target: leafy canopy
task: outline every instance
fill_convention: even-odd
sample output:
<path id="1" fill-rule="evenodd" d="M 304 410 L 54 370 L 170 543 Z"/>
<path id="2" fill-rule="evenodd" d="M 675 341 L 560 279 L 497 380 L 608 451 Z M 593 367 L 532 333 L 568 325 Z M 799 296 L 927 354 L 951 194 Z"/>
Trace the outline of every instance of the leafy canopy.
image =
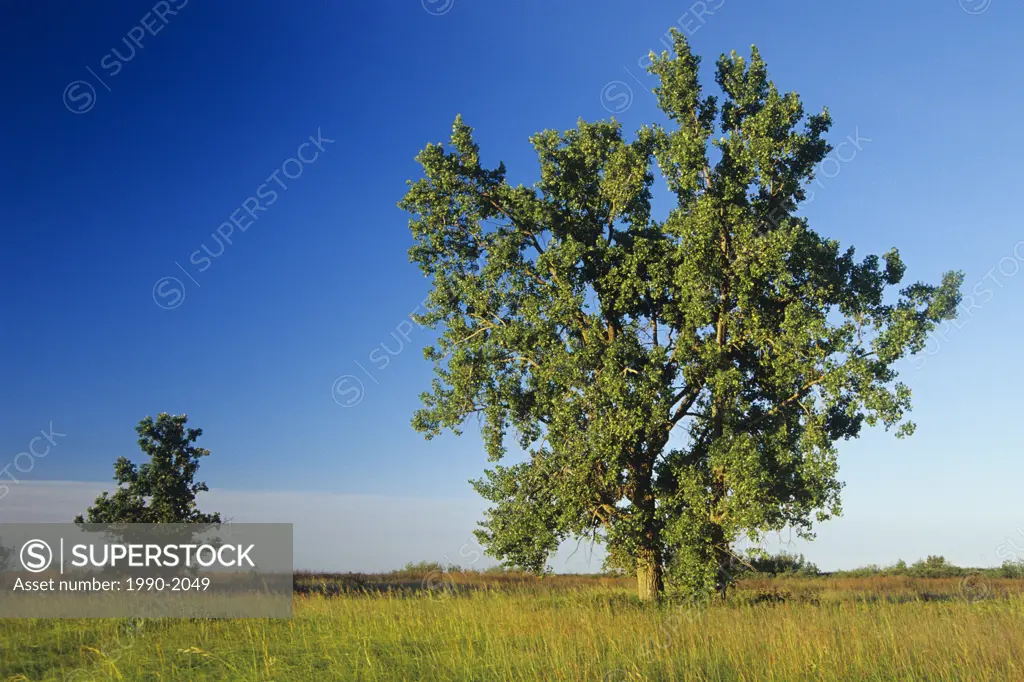
<path id="1" fill-rule="evenodd" d="M 150 459 L 139 466 L 122 456 L 114 464 L 114 478 L 119 488 L 112 494 L 102 493 L 84 515 L 79 515 L 74 519 L 75 523 L 169 523 L 214 524 L 221 522 L 219 513 L 201 513 L 196 504 L 196 493 L 209 490 L 206 483 L 193 481 L 201 458 L 210 455 L 210 451 L 193 445 L 202 434 L 199 428 L 186 428 L 187 416 L 160 413 L 155 421 L 149 416 L 140 421 L 136 428 L 140 448 Z"/>
<path id="2" fill-rule="evenodd" d="M 508 184 L 505 167 L 485 168 L 471 128 L 457 117 L 448 147 L 431 143 L 416 157 L 424 172 L 399 205 L 411 214 L 412 258 L 432 281 L 428 310 L 419 321 L 442 330 L 436 345 L 424 351 L 437 375 L 412 423 L 429 438 L 477 416 L 491 462 L 500 462 L 513 442 L 526 453 L 520 461 L 494 466 L 473 486 L 493 504 L 478 534 L 490 553 L 510 564 L 539 570 L 566 537 L 594 536 L 606 540 L 612 560 L 627 568 L 668 565 L 686 586 L 713 584 L 735 538 L 790 526 L 809 536 L 811 522 L 840 512 L 835 441 L 857 436 L 865 423 L 909 434 L 910 389 L 898 382 L 894 362 L 921 349 L 936 322 L 954 317 L 962 274 L 947 272 L 938 286 L 914 282 L 890 294 L 906 271 L 897 251 L 862 257 L 813 231 L 797 211 L 816 167 L 828 154 L 829 111 L 806 115 L 797 93 L 779 93 L 755 47 L 748 61 L 734 53 L 719 59 L 715 78 L 721 97 L 705 95 L 698 80 L 699 59 L 677 31 L 673 54 L 652 55 L 651 72 L 661 78 L 655 92 L 666 122 L 641 128 L 630 141 L 617 121 L 580 122 L 573 131 L 543 131 L 530 138 L 540 163 L 540 181 L 532 186 Z M 662 221 L 651 213 L 654 169 L 658 169 L 676 204 Z"/>

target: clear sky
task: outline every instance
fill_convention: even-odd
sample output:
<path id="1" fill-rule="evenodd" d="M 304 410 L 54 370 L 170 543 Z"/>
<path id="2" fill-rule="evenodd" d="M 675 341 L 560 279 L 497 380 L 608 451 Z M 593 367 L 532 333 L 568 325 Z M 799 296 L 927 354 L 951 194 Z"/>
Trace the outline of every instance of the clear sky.
<path id="1" fill-rule="evenodd" d="M 133 427 L 144 415 L 185 412 L 205 433 L 200 443 L 213 451 L 200 472 L 240 520 L 335 518 L 337 526 L 374 524 L 357 557 L 342 550 L 321 567 L 357 569 L 457 554 L 482 504 L 466 481 L 481 474 L 486 459 L 476 433 L 425 442 L 408 424 L 432 371 L 419 352 L 429 335 L 408 322 L 429 284 L 407 259 L 407 217 L 394 205 L 418 170 L 412 158 L 429 141 L 444 141 L 458 112 L 475 128 L 486 164 L 504 160 L 515 181 L 535 180 L 530 133 L 616 115 L 629 131 L 659 119 L 643 60 L 676 25 L 704 58 L 707 85 L 718 54 L 758 44 L 779 89 L 799 91 L 809 111 L 828 105 L 835 121 L 830 140 L 850 142 L 824 163 L 806 212 L 816 230 L 868 253 L 899 247 L 911 279 L 934 281 L 947 269 L 963 269 L 973 305 L 906 368 L 915 397 L 918 434 L 904 442 L 878 431 L 840 446 L 846 517 L 820 526 L 818 543 L 800 548 L 824 568 L 941 554 L 964 563 L 997 564 L 996 547 L 1024 527 L 1020 343 L 1024 328 L 1024 223 L 1019 210 L 1024 82 L 1020 53 L 1024 6 L 1016 0 L 927 0 L 800 3 L 758 0 L 643 2 L 412 0 L 369 2 L 168 2 L 21 4 L 5 9 L 6 85 L 2 112 L 3 178 L 0 468 L 21 481 L 109 482 L 114 458 L 138 455 Z M 51 423 L 56 444 L 44 458 L 14 459 Z"/>

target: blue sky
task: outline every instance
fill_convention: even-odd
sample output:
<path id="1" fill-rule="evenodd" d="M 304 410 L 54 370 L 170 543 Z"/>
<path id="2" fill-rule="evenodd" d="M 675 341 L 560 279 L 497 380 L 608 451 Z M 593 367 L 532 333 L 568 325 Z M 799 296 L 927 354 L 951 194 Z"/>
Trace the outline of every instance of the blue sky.
<path id="1" fill-rule="evenodd" d="M 9 76 L 4 110 L 2 354 L 0 465 L 21 481 L 108 482 L 115 457 L 137 455 L 133 425 L 147 414 L 186 412 L 214 454 L 202 464 L 202 477 L 219 490 L 292 493 L 296 516 L 316 514 L 307 501 L 331 499 L 335 510 L 369 495 L 382 510 L 421 500 L 449 510 L 433 520 L 445 541 L 395 535 L 403 517 L 375 511 L 377 545 L 358 566 L 339 554 L 339 568 L 361 568 L 401 557 L 434 559 L 457 551 L 481 505 L 466 480 L 480 475 L 486 460 L 475 434 L 424 441 L 408 424 L 432 371 L 418 351 L 430 337 L 408 321 L 429 285 L 408 259 L 407 217 L 394 205 L 418 170 L 412 158 L 428 141 L 444 141 L 458 112 L 476 129 L 486 163 L 505 161 L 515 181 L 535 180 L 529 134 L 614 115 L 631 131 L 658 118 L 642 60 L 673 25 L 688 34 L 708 76 L 719 53 L 758 45 L 780 90 L 798 90 L 808 110 L 830 106 L 833 144 L 851 141 L 823 166 L 806 212 L 817 231 L 874 254 L 898 246 L 912 278 L 936 281 L 942 270 L 963 269 L 975 305 L 905 368 L 915 395 L 918 434 L 904 442 L 878 431 L 840 447 L 846 518 L 820 527 L 819 542 L 803 550 L 823 567 L 915 558 L 930 551 L 971 563 L 996 563 L 995 547 L 1024 523 L 1018 495 L 1024 467 L 1017 425 L 1024 368 L 1018 356 L 1024 324 L 1024 234 L 1018 204 L 1024 132 L 1017 123 L 1024 93 L 1018 45 L 1024 5 L 1008 0 L 800 3 L 742 0 L 625 3 L 392 0 L 378 3 L 168 3 L 68 4 L 62 11 L 22 4 L 5 21 Z M 44 458 L 13 460 L 51 423 L 58 445 Z M 244 202 L 260 192 L 266 201 L 251 221 Z M 277 497 L 278 520 L 289 520 L 290 506 Z"/>

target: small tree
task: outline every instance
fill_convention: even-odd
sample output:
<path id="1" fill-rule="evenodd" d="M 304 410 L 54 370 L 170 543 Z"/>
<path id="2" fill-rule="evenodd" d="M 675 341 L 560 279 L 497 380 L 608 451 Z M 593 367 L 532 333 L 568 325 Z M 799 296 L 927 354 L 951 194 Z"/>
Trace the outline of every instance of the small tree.
<path id="1" fill-rule="evenodd" d="M 772 555 L 762 552 L 748 552 L 746 565 L 740 564 L 743 568 L 749 567 L 748 571 L 753 574 L 808 576 L 817 576 L 820 572 L 815 564 L 806 560 L 803 554 L 797 554 L 784 551 Z M 736 571 L 732 575 L 739 575 L 741 571 Z"/>
<path id="2" fill-rule="evenodd" d="M 941 555 L 929 555 L 924 559 L 918 560 L 909 567 L 907 573 L 913 577 L 934 578 L 952 577 L 959 576 L 967 571 L 950 563 Z"/>
<path id="3" fill-rule="evenodd" d="M 807 116 L 797 93 L 778 91 L 755 47 L 749 61 L 735 54 L 718 59 L 716 80 L 723 97 L 705 96 L 698 78 L 699 64 L 682 35 L 674 31 L 674 55 L 651 56 L 659 107 L 668 119 L 626 138 L 618 121 L 579 122 L 575 130 L 542 132 L 531 138 L 540 163 L 539 183 L 529 187 L 507 183 L 505 166 L 485 167 L 470 127 L 457 117 L 448 149 L 431 143 L 417 157 L 424 171 L 399 205 L 412 214 L 410 255 L 434 284 L 421 323 L 442 329 L 439 342 L 425 353 L 435 363 L 436 379 L 412 423 L 429 438 L 478 416 L 490 461 L 500 462 L 512 437 L 527 456 L 513 465 L 495 465 L 474 487 L 494 504 L 477 534 L 491 554 L 510 564 L 540 571 L 561 541 L 573 536 L 597 536 L 607 543 L 613 563 L 636 573 L 641 599 L 659 598 L 666 566 L 687 591 L 723 590 L 735 539 L 789 527 L 809 537 L 812 522 L 840 512 L 835 441 L 859 436 L 862 425 L 880 423 L 909 435 L 910 392 L 893 367 L 901 358 L 921 350 L 936 323 L 954 317 L 963 275 L 949 271 L 937 286 L 918 282 L 894 291 L 906 271 L 897 250 L 862 258 L 815 232 L 797 211 L 817 167 L 830 151 L 828 110 Z M 656 166 L 675 204 L 664 219 L 656 219 L 651 201 Z M 669 446 L 673 428 L 686 442 Z"/>
<path id="4" fill-rule="evenodd" d="M 213 524 L 222 522 L 219 513 L 200 513 L 195 500 L 197 492 L 208 491 L 207 483 L 194 481 L 200 459 L 209 455 L 210 451 L 192 445 L 202 434 L 202 429 L 186 429 L 187 416 L 160 413 L 155 421 L 149 416 L 140 421 L 136 429 L 142 451 L 149 457 L 149 461 L 138 465 L 121 456 L 114 464 L 114 480 L 120 485 L 114 494 L 102 493 L 86 513 L 75 517 L 74 523 L 170 523 Z"/>

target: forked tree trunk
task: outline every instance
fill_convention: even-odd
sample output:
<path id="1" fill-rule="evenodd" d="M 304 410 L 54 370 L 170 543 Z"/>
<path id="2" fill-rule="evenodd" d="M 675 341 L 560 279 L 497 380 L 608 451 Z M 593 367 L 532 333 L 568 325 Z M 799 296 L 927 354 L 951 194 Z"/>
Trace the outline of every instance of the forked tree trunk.
<path id="1" fill-rule="evenodd" d="M 638 597 L 645 602 L 655 602 L 660 600 L 663 590 L 663 570 L 660 562 L 652 552 L 641 554 L 637 562 L 637 577 Z"/>

